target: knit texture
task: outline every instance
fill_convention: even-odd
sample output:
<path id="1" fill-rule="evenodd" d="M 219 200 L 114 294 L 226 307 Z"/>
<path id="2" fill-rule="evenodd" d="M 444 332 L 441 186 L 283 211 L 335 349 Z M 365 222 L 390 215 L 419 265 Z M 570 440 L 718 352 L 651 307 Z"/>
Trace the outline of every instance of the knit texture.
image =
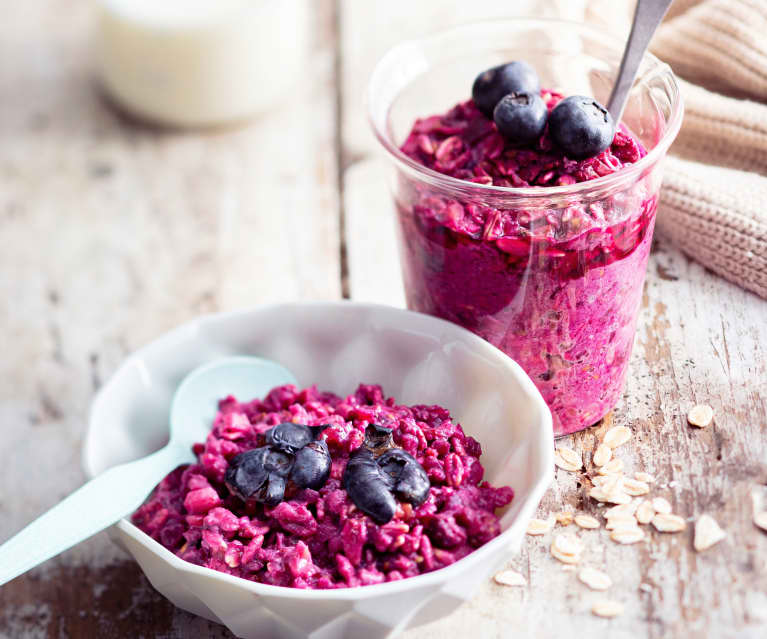
<path id="1" fill-rule="evenodd" d="M 658 230 L 667 236 L 686 253 L 720 275 L 767 299 L 767 217 L 764 212 L 767 199 L 767 178 L 753 173 L 703 164 L 671 156 L 666 161 L 664 183 L 661 193 L 661 212 L 658 217 Z"/>
<path id="2" fill-rule="evenodd" d="M 684 8 L 669 16 L 653 41 L 653 52 L 671 65 L 677 75 L 682 76 L 681 89 L 685 104 L 685 122 L 666 162 L 657 229 L 690 256 L 714 272 L 767 299 L 767 157 L 767 104 L 767 71 L 767 0 L 686 0 Z"/>

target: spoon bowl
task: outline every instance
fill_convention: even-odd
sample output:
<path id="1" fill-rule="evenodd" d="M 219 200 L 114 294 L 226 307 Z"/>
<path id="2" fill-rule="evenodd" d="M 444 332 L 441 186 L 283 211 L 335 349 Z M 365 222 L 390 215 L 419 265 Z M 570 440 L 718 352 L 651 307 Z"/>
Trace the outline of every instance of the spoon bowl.
<path id="1" fill-rule="evenodd" d="M 0 546 L 0 586 L 39 564 L 81 542 L 118 521 L 138 507 L 154 487 L 174 468 L 194 460 L 191 448 L 193 443 L 204 440 L 215 416 L 219 399 L 232 394 L 242 399 L 262 396 L 276 386 L 297 383 L 291 372 L 275 362 L 257 357 L 236 356 L 218 359 L 197 367 L 182 380 L 173 397 L 170 416 L 170 440 L 165 447 L 143 458 L 113 467 L 91 480 Z"/>
<path id="2" fill-rule="evenodd" d="M 270 360 L 251 356 L 232 356 L 215 360 L 197 367 L 182 380 L 173 397 L 170 413 L 170 440 L 188 449 L 191 456 L 191 446 L 197 442 L 204 441 L 211 428 L 218 408 L 218 401 L 229 395 L 244 400 L 262 396 L 276 386 L 287 384 L 297 384 L 295 377 L 284 367 Z"/>

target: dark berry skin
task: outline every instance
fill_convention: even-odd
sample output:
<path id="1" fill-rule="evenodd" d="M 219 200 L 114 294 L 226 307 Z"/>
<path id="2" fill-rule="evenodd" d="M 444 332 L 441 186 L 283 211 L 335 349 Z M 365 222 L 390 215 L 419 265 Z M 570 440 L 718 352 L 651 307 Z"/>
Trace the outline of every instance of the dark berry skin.
<path id="1" fill-rule="evenodd" d="M 414 457 L 402 449 L 394 446 L 391 429 L 372 424 L 366 427 L 364 444 L 351 455 L 346 467 L 343 479 L 344 487 L 353 503 L 362 511 L 379 524 L 383 524 L 391 520 L 396 511 L 396 497 L 415 506 L 421 505 L 428 497 L 430 484 L 427 474 Z"/>
<path id="2" fill-rule="evenodd" d="M 321 440 L 311 442 L 296 452 L 290 476 L 291 481 L 300 488 L 309 488 L 317 490 L 325 484 L 331 472 L 332 459 L 327 444 Z"/>
<path id="3" fill-rule="evenodd" d="M 254 499 L 269 505 L 275 505 L 283 499 L 287 476 L 290 472 L 293 460 L 291 456 L 267 446 L 240 453 L 231 459 L 225 475 L 225 483 L 232 493 L 244 500 Z"/>
<path id="4" fill-rule="evenodd" d="M 373 424 L 366 426 L 365 435 L 364 446 L 376 455 L 380 454 L 393 447 L 394 445 L 392 434 L 392 429 Z"/>
<path id="5" fill-rule="evenodd" d="M 430 481 L 425 471 L 413 456 L 400 448 L 393 448 L 377 458 L 377 463 L 384 475 L 390 478 L 388 482 L 395 494 L 400 500 L 408 502 L 415 506 L 420 506 L 428 497 L 430 486 Z"/>
<path id="6" fill-rule="evenodd" d="M 299 488 L 319 489 L 324 485 L 330 474 L 332 460 L 327 445 L 324 441 L 313 441 L 327 425 L 312 427 L 288 422 L 276 425 L 265 432 L 266 446 L 243 452 L 231 459 L 225 475 L 225 482 L 231 493 L 246 501 L 253 500 L 274 506 L 283 501 L 288 479 Z"/>
<path id="7" fill-rule="evenodd" d="M 560 101 L 550 113 L 548 121 L 551 138 L 562 150 L 569 157 L 573 159 L 583 159 L 597 155 L 609 147 L 612 143 L 615 133 L 615 124 L 608 110 L 593 98 L 582 96 L 570 96 Z"/>
<path id="8" fill-rule="evenodd" d="M 544 132 L 548 116 L 548 108 L 539 93 L 512 93 L 503 97 L 496 106 L 493 113 L 493 118 L 499 131 L 511 145 L 521 147 L 529 145 L 537 141 Z"/>
<path id="9" fill-rule="evenodd" d="M 274 426 L 265 432 L 266 444 L 284 452 L 289 454 L 293 454 L 314 440 L 314 434 L 309 426 L 288 422 Z"/>
<path id="10" fill-rule="evenodd" d="M 476 105 L 488 118 L 492 118 L 494 109 L 500 100 L 507 94 L 516 92 L 540 94 L 540 82 L 536 72 L 530 65 L 523 61 L 514 61 L 509 63 L 488 69 L 477 76 L 472 87 L 472 97 Z"/>
<path id="11" fill-rule="evenodd" d="M 386 523 L 393 518 L 397 507 L 396 501 L 371 451 L 362 446 L 353 453 L 348 460 L 343 479 L 344 487 L 349 497 L 359 510 L 369 516 L 377 523 L 381 525 Z"/>

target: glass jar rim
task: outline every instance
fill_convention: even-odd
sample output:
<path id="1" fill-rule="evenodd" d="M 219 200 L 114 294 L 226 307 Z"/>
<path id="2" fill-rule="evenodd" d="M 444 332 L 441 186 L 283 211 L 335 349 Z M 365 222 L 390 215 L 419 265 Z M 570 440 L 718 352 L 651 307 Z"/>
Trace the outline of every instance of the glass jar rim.
<path id="1" fill-rule="evenodd" d="M 624 43 L 622 39 L 581 22 L 552 18 L 510 18 L 497 20 L 474 22 L 434 32 L 424 37 L 404 41 L 390 49 L 378 62 L 371 76 L 366 97 L 369 122 L 378 141 L 403 170 L 432 186 L 462 194 L 468 191 L 488 197 L 501 197 L 505 200 L 521 198 L 527 201 L 531 199 L 568 198 L 574 196 L 580 199 L 621 188 L 627 183 L 636 182 L 664 156 L 680 130 L 684 110 L 683 101 L 677 80 L 670 67 L 648 52 L 644 56 L 643 65 L 651 64 L 639 79 L 643 81 L 663 75 L 667 80 L 665 88 L 671 104 L 671 111 L 661 138 L 645 155 L 636 162 L 616 172 L 590 180 L 569 185 L 553 186 L 506 187 L 476 183 L 442 174 L 419 163 L 402 152 L 387 133 L 385 124 L 391 102 L 387 105 L 383 118 L 377 117 L 373 97 L 376 88 L 383 80 L 382 76 L 392 60 L 405 50 L 434 43 L 441 39 L 452 36 L 459 36 L 462 32 L 485 27 L 514 26 L 537 28 L 553 25 L 574 29 L 600 39 L 622 52 Z"/>

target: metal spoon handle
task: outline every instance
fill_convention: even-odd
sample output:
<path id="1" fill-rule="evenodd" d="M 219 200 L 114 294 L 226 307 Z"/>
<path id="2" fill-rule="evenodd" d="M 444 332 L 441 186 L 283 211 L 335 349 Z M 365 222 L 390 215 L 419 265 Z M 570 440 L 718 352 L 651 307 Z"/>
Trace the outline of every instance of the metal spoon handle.
<path id="1" fill-rule="evenodd" d="M 188 447 L 172 443 L 148 457 L 111 468 L 90 481 L 48 511 L 0 546 L 0 586 L 21 574 L 113 524 L 139 506 L 153 488 L 168 472 L 182 463 L 191 461 L 192 455 Z"/>
<path id="2" fill-rule="evenodd" d="M 608 110 L 617 124 L 620 120 L 627 100 L 628 95 L 638 71 L 642 59 L 652 38 L 673 0 L 637 0 L 636 8 L 630 33 L 617 76 L 608 104 Z"/>

